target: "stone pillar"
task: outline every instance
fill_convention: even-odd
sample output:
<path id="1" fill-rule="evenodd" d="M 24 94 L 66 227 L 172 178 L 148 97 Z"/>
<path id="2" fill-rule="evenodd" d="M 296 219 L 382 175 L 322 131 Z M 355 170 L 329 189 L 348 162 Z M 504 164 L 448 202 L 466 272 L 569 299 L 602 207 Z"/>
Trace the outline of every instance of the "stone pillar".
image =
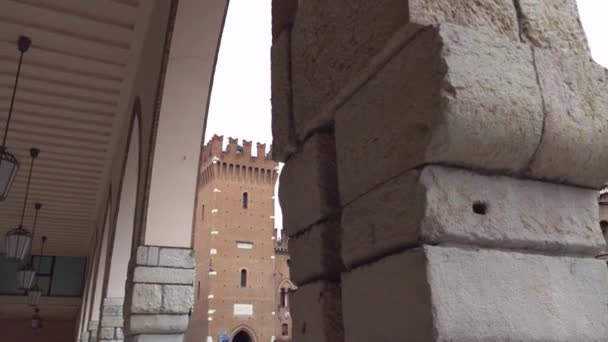
<path id="1" fill-rule="evenodd" d="M 292 335 L 295 341 L 344 342 L 344 334 L 342 322 L 341 283 L 340 273 L 343 269 L 340 253 L 340 208 L 338 191 L 334 134 L 330 131 L 317 132 L 299 147 L 295 135 L 292 108 L 292 30 L 296 1 L 274 1 L 273 6 L 272 85 L 273 97 L 273 116 L 272 125 L 274 141 L 272 147 L 273 158 L 287 162 L 281 173 L 279 196 L 283 212 L 283 226 L 290 238 L 290 277 L 298 287 L 291 297 Z"/>
<path id="2" fill-rule="evenodd" d="M 546 1 L 518 0 L 471 1 L 467 0 L 293 1 L 275 0 L 273 14 L 272 83 L 274 156 L 285 163 L 279 188 L 285 228 L 290 236 L 292 279 L 300 286 L 293 299 L 294 341 L 435 341 L 548 340 L 552 341 L 601 340 L 608 336 L 608 272 L 604 264 L 593 257 L 606 247 L 598 223 L 597 189 L 607 182 L 608 144 L 602 137 L 608 126 L 608 78 L 605 70 L 591 61 L 574 0 Z"/>
<path id="3" fill-rule="evenodd" d="M 98 341 L 97 336 L 99 325 L 99 321 L 89 321 L 88 325 L 87 326 L 87 330 L 83 336 L 81 337 L 82 341 L 90 342 L 94 342 Z"/>
<path id="4" fill-rule="evenodd" d="M 125 340 L 134 342 L 169 341 L 182 341 L 188 325 L 189 314 L 193 304 L 194 261 L 191 249 L 150 246 L 139 246 L 137 250 L 136 263 L 130 266 L 131 270 L 127 285 L 125 301 Z"/>
<path id="5" fill-rule="evenodd" d="M 102 307 L 100 328 L 98 332 L 98 341 L 123 341 L 124 337 L 123 332 L 123 326 L 124 322 L 123 315 L 123 310 L 124 298 L 105 298 Z"/>

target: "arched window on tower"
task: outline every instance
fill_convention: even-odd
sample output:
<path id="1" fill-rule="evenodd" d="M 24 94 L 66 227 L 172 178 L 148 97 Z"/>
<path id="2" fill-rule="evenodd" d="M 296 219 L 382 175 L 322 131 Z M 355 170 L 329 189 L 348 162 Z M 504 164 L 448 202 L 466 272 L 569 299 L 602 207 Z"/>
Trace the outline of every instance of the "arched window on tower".
<path id="1" fill-rule="evenodd" d="M 287 336 L 289 335 L 288 328 L 288 324 L 284 323 L 282 325 L 282 336 Z"/>
<path id="2" fill-rule="evenodd" d="M 245 288 L 247 285 L 247 271 L 244 269 L 241 270 L 240 279 L 240 286 L 241 288 Z"/>
<path id="3" fill-rule="evenodd" d="M 246 192 L 245 191 L 242 195 L 242 207 L 245 209 L 249 208 L 248 207 L 248 193 Z"/>

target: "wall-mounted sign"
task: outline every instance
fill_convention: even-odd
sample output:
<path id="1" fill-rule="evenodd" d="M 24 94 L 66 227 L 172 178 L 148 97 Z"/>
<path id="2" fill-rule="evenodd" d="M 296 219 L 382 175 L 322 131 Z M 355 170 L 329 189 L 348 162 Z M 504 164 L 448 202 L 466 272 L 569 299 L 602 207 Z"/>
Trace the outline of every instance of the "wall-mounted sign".
<path id="1" fill-rule="evenodd" d="M 249 316 L 253 315 L 253 305 L 251 304 L 234 304 L 233 311 L 234 315 L 237 316 Z"/>

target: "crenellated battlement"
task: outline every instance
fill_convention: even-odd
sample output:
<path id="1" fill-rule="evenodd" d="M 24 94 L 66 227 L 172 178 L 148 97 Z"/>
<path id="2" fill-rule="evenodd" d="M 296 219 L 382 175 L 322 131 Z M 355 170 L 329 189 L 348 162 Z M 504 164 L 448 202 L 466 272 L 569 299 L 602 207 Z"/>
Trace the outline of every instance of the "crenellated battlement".
<path id="1" fill-rule="evenodd" d="M 205 184 L 214 177 L 222 177 L 242 181 L 249 181 L 260 184 L 268 184 L 274 186 L 278 175 L 278 162 L 272 160 L 270 152 L 266 153 L 266 144 L 260 143 L 256 143 L 256 156 L 252 155 L 253 141 L 242 140 L 242 145 L 239 145 L 239 140 L 231 137 L 228 138 L 227 148 L 223 150 L 224 136 L 214 135 L 201 150 L 201 185 Z"/>
<path id="2" fill-rule="evenodd" d="M 288 244 L 289 238 L 286 233 L 284 228 L 279 233 L 279 230 L 275 228 L 274 233 L 274 243 L 275 253 L 283 253 L 287 254 L 289 252 L 288 248 Z"/>
<path id="3" fill-rule="evenodd" d="M 256 156 L 252 156 L 252 141 L 242 140 L 242 145 L 239 145 L 239 140 L 235 138 L 229 137 L 227 147 L 224 151 L 223 149 L 224 136 L 214 135 L 203 148 L 201 153 L 202 163 L 209 161 L 214 157 L 220 158 L 221 160 L 229 162 L 239 161 L 240 163 L 253 164 L 265 163 L 278 165 L 274 160 L 273 162 L 270 152 L 270 148 L 266 153 L 266 144 L 262 143 L 256 143 Z"/>

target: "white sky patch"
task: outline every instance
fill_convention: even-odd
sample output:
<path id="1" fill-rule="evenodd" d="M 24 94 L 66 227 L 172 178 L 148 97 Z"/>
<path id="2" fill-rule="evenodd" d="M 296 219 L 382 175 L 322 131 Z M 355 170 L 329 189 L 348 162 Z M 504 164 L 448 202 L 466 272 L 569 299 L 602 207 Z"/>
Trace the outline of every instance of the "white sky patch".
<path id="1" fill-rule="evenodd" d="M 599 64 L 608 68 L 608 20 L 606 19 L 608 14 L 608 0 L 578 0 L 577 2 L 582 23 L 585 30 L 590 47 L 593 59 Z"/>
<path id="2" fill-rule="evenodd" d="M 271 0 L 231 0 L 223 34 L 214 81 L 210 105 L 205 140 L 206 143 L 213 134 L 225 135 L 224 144 L 228 143 L 228 137 L 250 140 L 254 142 L 252 153 L 256 154 L 255 142 L 267 143 L 267 151 L 272 141 L 271 126 L 270 50 L 271 46 Z M 608 19 L 608 0 L 578 0 L 579 11 L 594 61 L 608 68 Z M 278 200 L 277 187 L 275 191 L 275 227 L 282 228 L 282 216 Z"/>

